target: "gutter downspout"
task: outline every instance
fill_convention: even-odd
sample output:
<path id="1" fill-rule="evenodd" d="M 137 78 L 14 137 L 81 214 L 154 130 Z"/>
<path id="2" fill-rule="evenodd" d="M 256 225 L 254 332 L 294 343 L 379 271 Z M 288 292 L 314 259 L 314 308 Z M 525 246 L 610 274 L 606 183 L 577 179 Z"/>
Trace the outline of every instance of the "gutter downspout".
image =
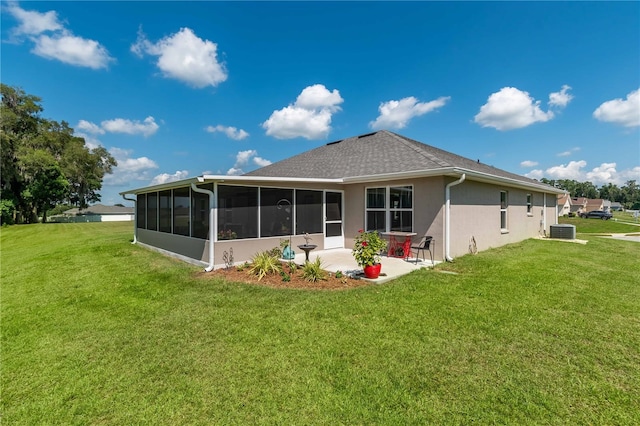
<path id="1" fill-rule="evenodd" d="M 132 244 L 136 244 L 137 242 L 137 224 L 138 220 L 137 215 L 138 214 L 137 207 L 137 198 L 132 199 L 126 197 L 123 193 L 122 198 L 128 201 L 132 201 L 134 204 L 134 235 Z"/>
<path id="2" fill-rule="evenodd" d="M 547 214 L 546 210 L 547 208 L 546 197 L 547 193 L 545 191 L 543 194 L 543 220 L 542 218 L 543 224 L 543 236 L 547 237 L 546 233 L 547 225 Z M 557 205 L 556 207 L 556 224 L 557 222 Z"/>
<path id="3" fill-rule="evenodd" d="M 450 262 L 454 260 L 450 255 L 450 221 L 451 223 L 450 214 L 450 188 L 457 185 L 461 184 L 466 179 L 466 174 L 463 173 L 461 177 L 456 181 L 450 183 L 446 185 L 445 190 L 445 260 Z"/>
<path id="4" fill-rule="evenodd" d="M 214 233 L 215 229 L 214 222 L 214 193 L 209 190 L 198 188 L 195 183 L 191 183 L 191 189 L 196 192 L 207 194 L 209 197 L 209 205 L 210 209 L 209 216 L 209 265 L 205 269 L 206 272 L 211 272 L 214 268 Z"/>

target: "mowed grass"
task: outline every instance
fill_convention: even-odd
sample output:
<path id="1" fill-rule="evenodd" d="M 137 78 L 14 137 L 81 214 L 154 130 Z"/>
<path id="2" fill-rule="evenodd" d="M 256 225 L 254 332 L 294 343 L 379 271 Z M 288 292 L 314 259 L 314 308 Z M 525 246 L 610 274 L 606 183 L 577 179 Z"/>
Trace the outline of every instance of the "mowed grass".
<path id="1" fill-rule="evenodd" d="M 599 234 L 624 233 L 640 233 L 640 223 L 635 224 L 633 217 L 625 213 L 616 212 L 616 213 L 612 219 L 606 220 L 591 218 L 569 217 L 559 217 L 558 222 L 562 224 L 571 224 L 576 226 L 576 233 Z"/>
<path id="2" fill-rule="evenodd" d="M 460 258 L 433 271 L 421 270 L 390 283 L 344 291 L 279 290 L 198 278 L 194 267 L 130 244 L 132 224 L 89 223 L 16 226 L 1 230 L 2 424 L 405 424 L 640 424 L 640 244 L 587 235 L 588 244 L 532 240 Z"/>

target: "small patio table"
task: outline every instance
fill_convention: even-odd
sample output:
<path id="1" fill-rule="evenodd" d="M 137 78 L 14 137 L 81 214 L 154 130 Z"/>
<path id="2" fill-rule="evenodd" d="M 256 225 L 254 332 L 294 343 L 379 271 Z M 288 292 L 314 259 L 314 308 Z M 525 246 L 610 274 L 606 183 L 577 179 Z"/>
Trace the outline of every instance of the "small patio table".
<path id="1" fill-rule="evenodd" d="M 383 236 L 389 236 L 389 245 L 387 255 L 389 257 L 396 257 L 405 259 L 409 257 L 411 252 L 411 243 L 412 237 L 418 234 L 414 232 L 408 232 L 392 231 L 382 233 Z"/>

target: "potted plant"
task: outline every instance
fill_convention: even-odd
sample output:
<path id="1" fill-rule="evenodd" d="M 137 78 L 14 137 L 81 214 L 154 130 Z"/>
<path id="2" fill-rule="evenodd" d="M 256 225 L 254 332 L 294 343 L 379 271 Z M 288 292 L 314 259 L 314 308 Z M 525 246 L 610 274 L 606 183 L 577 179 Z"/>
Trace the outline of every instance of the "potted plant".
<path id="1" fill-rule="evenodd" d="M 387 242 L 381 238 L 377 231 L 364 232 L 364 230 L 359 230 L 354 242 L 354 246 L 352 253 L 359 266 L 362 267 L 367 278 L 376 278 L 379 276 L 381 267 L 380 260 L 380 252 L 386 248 Z"/>
<path id="2" fill-rule="evenodd" d="M 237 233 L 229 229 L 227 230 L 220 230 L 218 233 L 218 240 L 227 240 L 236 239 L 237 237 Z"/>

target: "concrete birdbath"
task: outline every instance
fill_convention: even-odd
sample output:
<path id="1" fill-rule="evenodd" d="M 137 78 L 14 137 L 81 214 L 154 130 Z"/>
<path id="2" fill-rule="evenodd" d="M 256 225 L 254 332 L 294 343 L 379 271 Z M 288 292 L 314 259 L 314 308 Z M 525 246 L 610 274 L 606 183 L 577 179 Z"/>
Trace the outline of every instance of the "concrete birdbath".
<path id="1" fill-rule="evenodd" d="M 311 238 L 308 233 L 305 233 L 304 238 L 306 242 L 305 244 L 299 245 L 298 244 L 298 248 L 299 248 L 305 252 L 306 260 L 304 261 L 308 262 L 309 260 L 309 252 L 314 249 L 317 248 L 317 245 L 309 244 L 309 240 L 311 240 Z"/>
<path id="2" fill-rule="evenodd" d="M 309 244 L 301 244 L 303 245 L 298 245 L 298 249 L 299 248 L 305 252 L 306 260 L 308 263 L 309 259 L 309 252 L 314 249 L 317 248 L 317 245 Z"/>

